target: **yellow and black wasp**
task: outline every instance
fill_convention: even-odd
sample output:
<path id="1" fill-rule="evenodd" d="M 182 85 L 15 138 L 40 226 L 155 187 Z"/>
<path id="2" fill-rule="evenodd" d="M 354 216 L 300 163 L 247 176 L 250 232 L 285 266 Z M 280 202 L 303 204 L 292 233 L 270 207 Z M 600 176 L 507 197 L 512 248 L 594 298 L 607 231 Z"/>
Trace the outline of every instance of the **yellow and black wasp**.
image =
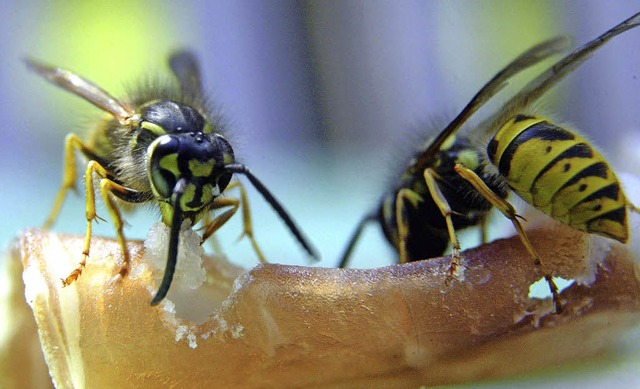
<path id="1" fill-rule="evenodd" d="M 93 83 L 67 70 L 49 66 L 33 60 L 27 60 L 28 67 L 52 83 L 81 97 L 110 115 L 97 125 L 89 142 L 85 143 L 74 133 L 66 136 L 63 183 L 44 227 L 49 228 L 56 220 L 68 191 L 75 188 L 77 178 L 75 152 L 79 151 L 89 161 L 85 172 L 87 228 L 81 260 L 76 268 L 63 281 L 63 285 L 69 285 L 80 276 L 90 253 L 92 223 L 96 218 L 94 176 L 99 178 L 99 190 L 116 229 L 118 240 L 123 250 L 124 264 L 118 273 L 124 277 L 129 270 L 129 256 L 123 232 L 123 221 L 119 207 L 121 202 L 134 204 L 157 203 L 164 223 L 171 228 L 167 262 L 162 282 L 151 304 L 156 305 L 166 296 L 172 281 L 176 264 L 181 224 L 188 219 L 194 225 L 203 219 L 203 242 L 229 220 L 242 205 L 244 230 L 261 262 L 265 259 L 253 236 L 251 219 L 246 202 L 246 193 L 240 182 L 231 180 L 234 173 L 245 175 L 271 206 L 310 255 L 317 258 L 316 253 L 283 207 L 245 165 L 236 162 L 233 149 L 223 134 L 224 128 L 219 117 L 213 114 L 203 92 L 199 63 L 190 51 L 179 51 L 170 56 L 169 64 L 177 82 L 164 84 L 160 87 L 143 87 L 127 101 L 117 99 Z M 240 199 L 222 196 L 224 191 L 234 186 L 240 189 Z M 228 209 L 210 220 L 209 214 L 220 207 Z"/>
<path id="2" fill-rule="evenodd" d="M 538 209 L 557 220 L 582 231 L 606 236 L 624 243 L 628 240 L 627 208 L 638 211 L 627 199 L 615 174 L 603 156 L 583 138 L 572 131 L 558 126 L 546 119 L 531 113 L 531 106 L 551 87 L 586 60 L 591 54 L 612 38 L 640 24 L 640 14 L 636 14 L 560 60 L 520 90 L 497 112 L 478 125 L 478 134 L 493 136 L 485 150 L 475 146 L 469 137 L 455 136 L 456 131 L 483 105 L 504 87 L 511 77 L 549 57 L 565 50 L 569 40 L 562 38 L 555 38 L 536 45 L 519 56 L 493 77 L 473 98 L 447 127 L 415 155 L 393 189 L 385 194 L 375 210 L 362 218 L 352 236 L 341 258 L 340 267 L 345 266 L 365 226 L 372 221 L 379 223 L 387 239 L 398 253 L 400 263 L 441 256 L 451 242 L 452 258 L 446 281 L 454 278 L 460 258 L 460 246 L 455 230 L 478 225 L 484 230 L 487 214 L 494 207 L 511 220 L 522 242 L 542 272 L 550 287 L 557 313 L 562 309 L 555 283 L 528 239 L 514 208 L 506 199 L 510 189 Z"/>

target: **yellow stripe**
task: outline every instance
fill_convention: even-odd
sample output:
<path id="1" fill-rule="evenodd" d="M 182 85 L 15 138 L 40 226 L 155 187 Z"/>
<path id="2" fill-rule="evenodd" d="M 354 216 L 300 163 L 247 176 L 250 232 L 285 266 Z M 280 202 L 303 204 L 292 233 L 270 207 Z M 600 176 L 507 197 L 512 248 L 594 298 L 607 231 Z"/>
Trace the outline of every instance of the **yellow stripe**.
<path id="1" fill-rule="evenodd" d="M 141 124 L 141 128 L 145 129 L 149 131 L 158 136 L 161 136 L 166 134 L 166 132 L 164 128 L 156 124 L 147 121 L 143 121 Z"/>
<path id="2" fill-rule="evenodd" d="M 623 224 L 607 219 L 598 219 L 591 222 L 585 227 L 586 231 L 606 236 L 619 241 L 623 243 L 626 243 L 629 237 L 626 219 Z"/>
<path id="3" fill-rule="evenodd" d="M 537 177 L 541 170 L 545 168 L 548 164 L 565 151 L 576 144 L 575 140 L 557 141 L 548 141 L 534 138 L 529 140 L 518 147 L 512 156 L 509 174 L 506 178 L 510 185 L 518 194 L 531 192 Z M 542 201 L 540 205 L 547 205 Z M 547 152 L 548 148 L 552 148 Z"/>
<path id="4" fill-rule="evenodd" d="M 576 198 L 568 199 L 562 197 L 566 196 L 578 196 L 578 200 L 585 197 L 578 189 L 581 185 L 586 184 L 590 186 L 592 182 L 597 182 L 600 177 L 589 176 L 579 180 L 578 183 L 563 189 L 566 184 L 585 168 L 601 162 L 593 158 L 567 158 L 559 161 L 536 180 L 531 190 L 533 202 L 532 205 L 537 206 L 545 206 L 553 203 L 554 208 L 557 202 L 568 204 L 576 204 Z M 606 183 L 601 186 L 602 188 L 612 182 L 605 179 Z M 568 163 L 570 167 L 568 171 L 564 171 Z M 558 211 L 558 216 L 566 213 Z M 562 195 L 557 192 L 561 191 Z"/>
<path id="5" fill-rule="evenodd" d="M 522 132 L 533 125 L 547 120 L 540 117 L 535 117 L 532 119 L 523 120 L 516 123 L 516 117 L 514 117 L 501 127 L 492 139 L 497 142 L 497 147 L 493 162 L 497 167 L 505 150 L 514 139 Z"/>
<path id="6" fill-rule="evenodd" d="M 185 189 L 185 191 L 183 195 L 180 200 L 180 206 L 183 211 L 196 210 L 199 208 L 193 208 L 187 205 L 189 203 L 193 201 L 195 197 L 196 189 L 194 184 L 188 184 Z"/>
<path id="7" fill-rule="evenodd" d="M 215 165 L 214 159 L 202 162 L 197 160 L 189 160 L 188 164 L 189 166 L 189 170 L 194 177 L 207 177 L 211 176 Z"/>

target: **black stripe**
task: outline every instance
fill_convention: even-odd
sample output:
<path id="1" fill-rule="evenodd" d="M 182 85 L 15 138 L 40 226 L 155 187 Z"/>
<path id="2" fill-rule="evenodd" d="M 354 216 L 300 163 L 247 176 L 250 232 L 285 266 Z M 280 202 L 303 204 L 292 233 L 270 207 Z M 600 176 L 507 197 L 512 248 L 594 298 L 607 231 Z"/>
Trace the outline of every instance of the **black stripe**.
<path id="1" fill-rule="evenodd" d="M 555 158 L 549 163 L 538 173 L 536 177 L 533 181 L 529 191 L 533 190 L 533 187 L 540 177 L 543 175 L 557 164 L 562 162 L 562 160 L 570 158 L 593 158 L 593 152 L 589 145 L 582 143 L 573 146 L 563 152 Z M 570 166 L 568 165 L 564 168 L 565 172 L 569 170 Z"/>
<path id="2" fill-rule="evenodd" d="M 620 185 L 616 182 L 595 192 L 581 201 L 583 202 L 587 202 L 599 199 L 600 198 L 609 198 L 617 201 L 620 191 Z"/>
<path id="3" fill-rule="evenodd" d="M 617 209 L 590 219 L 587 223 L 587 226 L 602 219 L 609 220 L 616 222 L 622 225 L 625 225 L 626 217 L 626 209 L 623 205 L 623 207 Z"/>
<path id="4" fill-rule="evenodd" d="M 203 205 L 202 199 L 203 195 L 203 189 L 204 183 L 200 180 L 194 180 L 193 184 L 195 188 L 195 192 L 192 201 L 191 201 L 185 205 L 189 206 L 192 209 L 200 209 Z"/>
<path id="5" fill-rule="evenodd" d="M 589 166 L 581 171 L 575 175 L 561 187 L 558 191 L 559 192 L 566 188 L 575 184 L 580 180 L 584 178 L 592 177 L 596 177 L 607 178 L 608 167 L 604 162 L 599 162 Z"/>
<path id="6" fill-rule="evenodd" d="M 512 158 L 519 147 L 523 144 L 532 139 L 539 139 L 553 141 L 573 140 L 575 137 L 572 133 L 552 124 L 548 122 L 541 122 L 531 126 L 524 130 L 517 136 L 514 138 L 504 151 L 499 162 L 499 170 L 504 176 L 508 176 L 510 170 Z"/>
<path id="7" fill-rule="evenodd" d="M 493 161 L 495 157 L 495 153 L 497 152 L 498 143 L 495 138 L 492 138 L 487 147 L 487 153 L 491 161 Z"/>

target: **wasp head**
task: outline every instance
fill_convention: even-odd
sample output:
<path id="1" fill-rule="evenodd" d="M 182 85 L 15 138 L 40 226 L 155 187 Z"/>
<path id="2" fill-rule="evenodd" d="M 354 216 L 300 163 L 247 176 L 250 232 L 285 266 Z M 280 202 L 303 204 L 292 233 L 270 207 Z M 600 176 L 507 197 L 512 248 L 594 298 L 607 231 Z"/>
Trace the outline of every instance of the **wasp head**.
<path id="1" fill-rule="evenodd" d="M 148 175 L 154 195 L 158 201 L 172 204 L 174 208 L 179 208 L 184 214 L 197 213 L 211 203 L 229 184 L 232 174 L 224 167 L 235 162 L 233 150 L 226 139 L 213 131 L 211 125 L 207 123 L 201 114 L 191 107 L 183 104 L 165 100 L 146 105 L 141 111 L 141 135 L 145 131 L 149 131 L 158 136 L 147 148 Z M 181 179 L 184 183 L 183 193 L 176 204 L 174 196 L 176 186 Z"/>

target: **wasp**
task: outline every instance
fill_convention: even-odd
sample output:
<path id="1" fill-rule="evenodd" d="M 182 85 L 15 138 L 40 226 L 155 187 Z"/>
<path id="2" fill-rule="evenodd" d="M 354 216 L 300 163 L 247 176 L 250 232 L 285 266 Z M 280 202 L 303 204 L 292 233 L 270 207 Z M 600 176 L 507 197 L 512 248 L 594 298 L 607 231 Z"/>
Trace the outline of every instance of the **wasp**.
<path id="1" fill-rule="evenodd" d="M 487 213 L 495 207 L 512 222 L 522 242 L 549 285 L 557 313 L 562 311 L 557 286 L 529 240 L 514 208 L 507 200 L 508 193 L 514 192 L 531 205 L 557 220 L 579 230 L 604 236 L 625 243 L 629 236 L 627 209 L 638 212 L 638 208 L 628 201 L 616 176 L 608 162 L 590 143 L 573 131 L 554 124 L 548 119 L 533 114 L 531 106 L 551 87 L 581 64 L 594 52 L 614 37 L 640 25 L 640 12 L 564 57 L 534 79 L 505 103 L 502 108 L 479 124 L 475 134 L 490 140 L 485 151 L 468 136 L 456 136 L 456 132 L 483 105 L 505 87 L 510 78 L 547 58 L 566 50 L 569 40 L 561 37 L 542 42 L 517 57 L 485 84 L 453 120 L 415 155 L 393 189 L 383 196 L 376 209 L 363 217 L 353 233 L 341 258 L 340 267 L 345 266 L 365 226 L 373 222 L 380 224 L 386 238 L 398 253 L 400 263 L 441 256 L 451 242 L 452 249 L 451 262 L 446 278 L 447 284 L 454 278 L 461 258 L 457 230 L 480 225 L 484 241 Z"/>
<path id="2" fill-rule="evenodd" d="M 85 143 L 73 132 L 65 138 L 63 182 L 44 227 L 49 229 L 56 220 L 69 190 L 76 188 L 77 175 L 75 154 L 79 151 L 88 161 L 84 176 L 86 199 L 86 231 L 81 259 L 77 267 L 62 281 L 64 286 L 71 284 L 80 276 L 90 255 L 92 224 L 97 218 L 95 202 L 95 183 L 99 183 L 99 193 L 113 222 L 123 254 L 123 264 L 118 273 L 123 277 L 128 273 L 130 258 L 123 231 L 124 222 L 119 208 L 126 204 L 157 204 L 163 221 L 170 229 L 167 263 L 161 284 L 150 305 L 156 305 L 166 296 L 172 281 L 176 265 L 180 232 L 183 221 L 189 220 L 192 225 L 203 221 L 202 242 L 206 241 L 242 207 L 243 233 L 250 241 L 258 257 L 262 262 L 266 261 L 253 235 L 252 224 L 244 188 L 239 181 L 231 181 L 234 174 L 244 175 L 272 207 L 307 253 L 316 259 L 318 255 L 291 217 L 261 181 L 243 164 L 237 162 L 231 145 L 224 136 L 225 128 L 219 115 L 215 115 L 204 94 L 199 64 L 194 54 L 183 49 L 169 56 L 169 66 L 176 80 L 161 87 L 143 87 L 126 101 L 117 99 L 95 84 L 67 70 L 46 65 L 31 59 L 26 60 L 27 67 L 55 85 L 84 99 L 109 114 L 96 125 L 90 140 Z M 240 198 L 227 197 L 222 192 L 235 187 L 240 189 Z M 211 212 L 224 209 L 219 215 L 210 218 Z"/>

